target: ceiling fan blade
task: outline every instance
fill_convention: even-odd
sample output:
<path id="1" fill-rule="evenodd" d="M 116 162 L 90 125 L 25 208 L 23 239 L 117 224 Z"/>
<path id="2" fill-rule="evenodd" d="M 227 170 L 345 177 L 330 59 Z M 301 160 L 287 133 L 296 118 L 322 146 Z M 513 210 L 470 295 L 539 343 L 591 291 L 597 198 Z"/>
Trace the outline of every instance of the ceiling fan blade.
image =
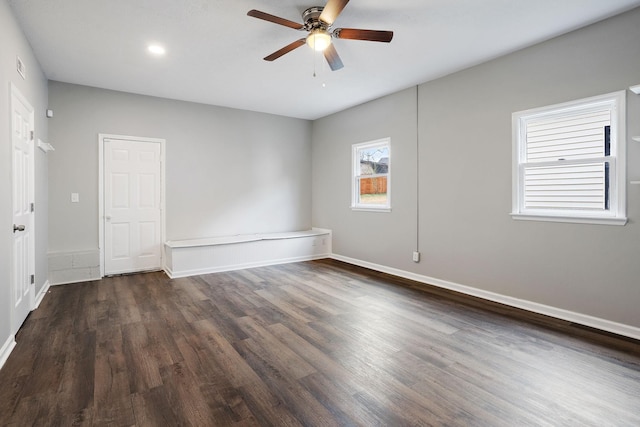
<path id="1" fill-rule="evenodd" d="M 279 17 L 263 12 L 253 9 L 248 12 L 247 15 L 253 17 L 271 22 L 298 30 L 303 29 L 303 25 L 299 23 L 292 21 Z"/>
<path id="2" fill-rule="evenodd" d="M 295 49 L 305 44 L 307 39 L 303 38 L 293 42 L 286 46 L 271 54 L 264 58 L 264 60 L 269 61 L 273 61 Z"/>
<path id="3" fill-rule="evenodd" d="M 337 38 L 343 39 L 364 40 L 368 41 L 385 42 L 387 43 L 391 41 L 393 37 L 393 31 L 367 30 L 362 29 L 342 28 L 338 28 L 333 31 L 333 36 Z"/>
<path id="4" fill-rule="evenodd" d="M 333 44 L 330 44 L 324 51 L 324 55 L 332 71 L 340 70 L 344 66 Z"/>
<path id="5" fill-rule="evenodd" d="M 349 1 L 350 0 L 329 0 L 324 7 L 322 12 L 318 18 L 331 26 L 334 22 Z"/>

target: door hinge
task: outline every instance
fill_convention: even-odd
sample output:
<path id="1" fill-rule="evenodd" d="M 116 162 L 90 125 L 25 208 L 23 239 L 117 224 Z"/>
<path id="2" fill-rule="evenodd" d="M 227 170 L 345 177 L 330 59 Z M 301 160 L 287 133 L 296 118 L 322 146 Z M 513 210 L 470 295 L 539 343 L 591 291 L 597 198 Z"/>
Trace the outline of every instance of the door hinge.
<path id="1" fill-rule="evenodd" d="M 30 203 L 30 212 L 33 212 L 31 213 L 35 212 L 35 203 L 31 202 L 33 203 Z"/>
<path id="2" fill-rule="evenodd" d="M 35 284 L 35 276 L 36 275 L 32 274 L 30 276 L 30 284 Z"/>
<path id="3" fill-rule="evenodd" d="M 30 137 L 33 142 L 34 139 L 34 132 L 32 129 L 30 132 Z"/>

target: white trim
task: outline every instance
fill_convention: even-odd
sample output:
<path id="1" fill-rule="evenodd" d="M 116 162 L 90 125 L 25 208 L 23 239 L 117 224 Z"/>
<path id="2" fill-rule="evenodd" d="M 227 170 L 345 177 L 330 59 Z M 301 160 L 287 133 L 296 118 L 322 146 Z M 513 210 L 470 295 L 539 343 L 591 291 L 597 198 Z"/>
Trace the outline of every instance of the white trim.
<path id="1" fill-rule="evenodd" d="M 99 186 L 98 190 L 99 212 L 99 216 L 98 220 L 99 226 L 99 246 L 100 268 L 100 278 L 104 277 L 104 199 L 104 140 L 109 139 L 133 141 L 159 143 L 161 148 L 160 158 L 161 166 L 161 196 L 160 204 L 161 218 L 161 234 L 160 238 L 161 252 L 161 264 L 160 268 L 165 268 L 166 257 L 163 242 L 166 235 L 166 206 L 165 202 L 166 198 L 166 184 L 165 180 L 166 174 L 166 140 L 162 138 L 157 138 L 141 137 L 100 133 L 98 136 L 99 149 L 98 172 Z"/>
<path id="2" fill-rule="evenodd" d="M 8 337 L 6 341 L 0 349 L 0 369 L 3 367 L 7 360 L 10 354 L 16 345 L 15 337 L 12 335 Z"/>
<path id="3" fill-rule="evenodd" d="M 34 310 L 38 308 L 44 298 L 44 297 L 48 291 L 51 285 L 49 281 L 50 280 L 47 280 L 36 297 L 35 298 Z"/>
<path id="4" fill-rule="evenodd" d="M 391 212 L 391 137 L 386 137 L 381 139 L 360 143 L 352 144 L 351 182 L 351 208 L 353 211 L 376 212 Z M 366 178 L 370 178 L 386 176 L 387 180 L 387 203 L 383 205 L 366 204 L 358 203 L 359 197 L 356 195 L 357 187 L 355 182 L 363 176 L 356 173 L 360 168 L 360 163 L 357 154 L 360 149 L 377 147 L 379 146 L 386 146 L 389 152 L 388 157 L 387 174 L 379 174 L 367 175 Z"/>
<path id="5" fill-rule="evenodd" d="M 627 337 L 640 340 L 640 328 L 634 326 L 623 324 L 600 318 L 538 303 L 508 296 L 464 285 L 385 266 L 336 254 L 332 254 L 330 258 L 389 274 L 408 279 L 425 284 L 453 291 L 536 313 L 575 323 Z"/>
<path id="6" fill-rule="evenodd" d="M 511 214 L 513 219 L 616 225 L 625 225 L 627 221 L 626 214 L 626 90 L 615 92 L 567 102 L 512 113 L 512 207 Z M 582 211 L 576 211 L 575 216 L 570 210 L 554 211 L 546 210 L 526 209 L 524 205 L 524 192 L 522 188 L 524 180 L 524 167 L 526 160 L 524 142 L 526 138 L 526 123 L 541 117 L 568 115 L 578 111 L 589 111 L 607 106 L 611 112 L 611 156 L 607 158 L 613 168 L 610 184 L 610 210 L 601 214 Z"/>
<path id="7" fill-rule="evenodd" d="M 80 283 L 84 283 L 88 282 L 97 281 L 101 280 L 101 278 L 87 278 L 83 279 L 79 279 L 70 281 L 58 282 L 54 282 L 49 285 L 54 287 L 56 286 L 67 285 L 68 285 Z"/>
<path id="8" fill-rule="evenodd" d="M 392 211 L 392 209 L 390 208 L 376 208 L 370 207 L 372 208 L 356 207 L 351 207 L 351 211 L 369 212 L 387 213 Z"/>
<path id="9" fill-rule="evenodd" d="M 536 215 L 511 213 L 511 217 L 515 220 L 539 221 L 548 222 L 576 223 L 583 224 L 614 225 L 623 226 L 627 223 L 628 219 L 625 217 L 614 218 L 600 217 L 561 216 L 549 215 Z"/>
<path id="10" fill-rule="evenodd" d="M 261 267 L 284 264 L 324 259 L 328 258 L 329 254 L 322 254 L 320 255 L 302 256 L 265 261 L 245 263 L 198 269 L 186 270 L 182 270 L 178 272 L 174 272 L 168 267 L 164 269 L 165 273 L 172 279 L 200 275 L 223 272 L 240 270 Z"/>

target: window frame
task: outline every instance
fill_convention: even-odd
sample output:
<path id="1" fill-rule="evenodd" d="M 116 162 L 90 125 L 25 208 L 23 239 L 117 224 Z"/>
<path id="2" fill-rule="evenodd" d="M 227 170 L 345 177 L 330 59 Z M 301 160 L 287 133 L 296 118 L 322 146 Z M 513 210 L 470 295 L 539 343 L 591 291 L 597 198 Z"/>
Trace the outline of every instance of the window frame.
<path id="1" fill-rule="evenodd" d="M 351 206 L 351 210 L 356 211 L 387 212 L 391 212 L 391 138 L 388 137 L 362 143 L 352 144 L 352 151 L 351 184 L 352 189 Z M 388 165 L 387 173 L 383 174 L 360 175 L 360 165 L 359 152 L 363 149 L 375 148 L 377 147 L 386 147 L 388 151 Z M 386 204 L 366 204 L 360 203 L 359 185 L 358 185 L 360 178 L 372 178 L 386 176 L 387 182 L 387 195 Z"/>
<path id="2" fill-rule="evenodd" d="M 526 220 L 614 225 L 625 225 L 627 221 L 626 214 L 626 90 L 553 105 L 512 113 L 512 218 L 518 220 Z M 602 211 L 574 209 L 527 209 L 524 205 L 524 169 L 526 165 L 531 166 L 535 163 L 526 161 L 526 145 L 527 123 L 542 118 L 562 117 L 574 113 L 578 114 L 607 106 L 611 111 L 610 134 L 610 155 L 572 160 L 541 162 L 541 166 L 581 164 L 600 162 L 609 164 L 609 208 Z"/>

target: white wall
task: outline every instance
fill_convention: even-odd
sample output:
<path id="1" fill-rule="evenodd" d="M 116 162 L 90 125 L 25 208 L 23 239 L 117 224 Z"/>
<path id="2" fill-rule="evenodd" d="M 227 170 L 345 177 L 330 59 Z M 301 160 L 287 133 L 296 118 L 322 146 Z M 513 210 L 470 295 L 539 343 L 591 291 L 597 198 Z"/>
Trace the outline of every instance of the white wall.
<path id="1" fill-rule="evenodd" d="M 98 133 L 105 133 L 166 139 L 166 240 L 201 238 L 227 235 L 302 230 L 311 227 L 311 169 L 310 122 L 298 119 L 124 93 L 52 81 L 49 85 L 49 100 L 55 116 L 50 122 L 50 139 L 56 150 L 50 157 L 49 171 L 50 229 L 49 252 L 79 252 L 98 249 Z M 80 193 L 80 203 L 70 203 L 71 192 Z"/>
<path id="2" fill-rule="evenodd" d="M 47 102 L 47 82 L 34 55 L 26 39 L 18 25 L 6 1 L 2 0 L 0 6 L 0 187 L 0 347 L 4 344 L 10 333 L 11 304 L 10 291 L 10 280 L 12 231 L 12 163 L 11 159 L 12 151 L 10 135 L 10 83 L 15 84 L 21 93 L 28 99 L 35 111 L 35 137 L 46 141 L 48 132 L 45 114 Z M 36 148 L 35 153 L 35 192 L 36 214 L 35 218 L 36 236 L 36 293 L 44 286 L 47 276 L 47 259 L 46 255 L 47 241 L 47 156 Z M 27 78 L 23 80 L 16 70 L 16 56 L 20 57 L 26 66 Z"/>
<path id="3" fill-rule="evenodd" d="M 333 230 L 333 250 L 336 254 L 478 289 L 640 328 L 640 185 L 629 186 L 627 199 L 629 222 L 625 227 L 517 221 L 511 220 L 511 112 L 621 90 L 640 82 L 640 8 L 541 44 L 446 77 L 419 86 L 419 151 L 415 147 L 416 87 L 313 122 L 313 225 Z M 350 211 L 350 144 L 388 136 L 392 137 L 392 212 L 387 214 Z M 640 97 L 628 92 L 628 136 L 640 135 Z M 628 141 L 628 180 L 640 180 L 640 143 Z M 410 261 L 416 238 L 415 204 L 416 180 L 419 184 L 419 237 L 422 260 L 418 265 Z M 415 154 L 419 153 L 419 173 L 416 177 Z"/>

